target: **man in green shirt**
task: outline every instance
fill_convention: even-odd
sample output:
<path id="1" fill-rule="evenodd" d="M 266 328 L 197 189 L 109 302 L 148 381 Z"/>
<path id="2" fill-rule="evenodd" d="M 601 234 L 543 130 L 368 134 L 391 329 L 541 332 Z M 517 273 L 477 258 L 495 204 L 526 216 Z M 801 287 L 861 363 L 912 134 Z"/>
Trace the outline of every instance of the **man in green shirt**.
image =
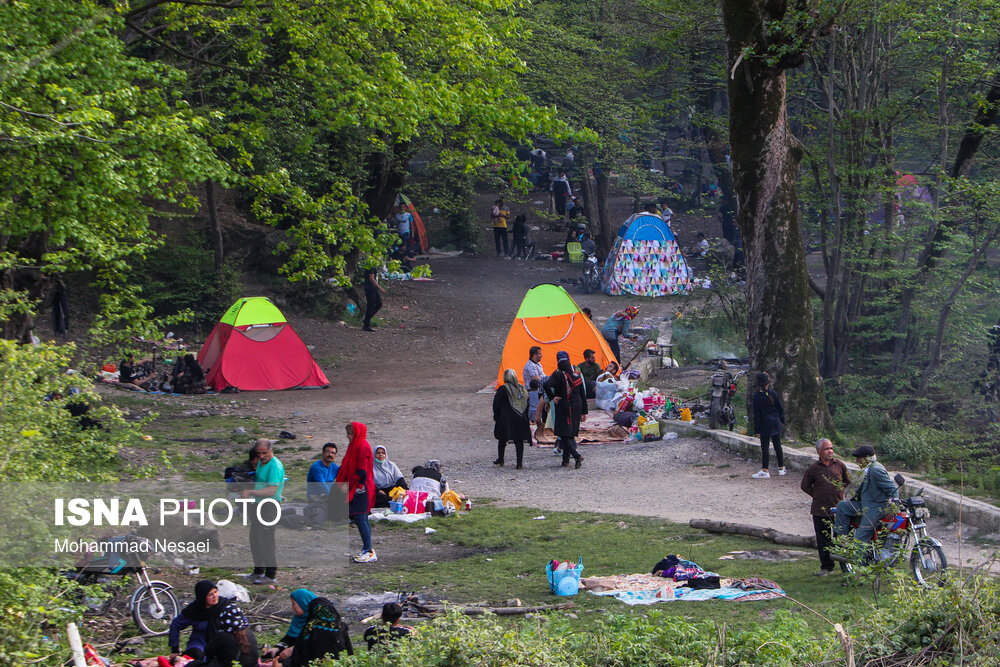
<path id="1" fill-rule="evenodd" d="M 281 496 L 285 481 L 284 465 L 274 456 L 272 441 L 263 438 L 257 440 L 256 449 L 259 458 L 256 472 L 254 488 L 241 491 L 241 498 L 253 498 L 257 504 L 266 499 L 275 499 L 279 505 L 276 509 L 273 503 L 267 503 L 261 507 L 255 507 L 251 510 L 249 538 L 254 567 L 252 575 L 254 584 L 276 584 L 276 555 L 275 532 L 276 523 L 271 523 L 279 516 Z"/>
<path id="2" fill-rule="evenodd" d="M 603 369 L 596 362 L 595 351 L 591 349 L 585 349 L 583 353 L 584 358 L 584 362 L 577 366 L 585 382 L 586 398 L 595 398 L 596 384 L 596 379 Z"/>

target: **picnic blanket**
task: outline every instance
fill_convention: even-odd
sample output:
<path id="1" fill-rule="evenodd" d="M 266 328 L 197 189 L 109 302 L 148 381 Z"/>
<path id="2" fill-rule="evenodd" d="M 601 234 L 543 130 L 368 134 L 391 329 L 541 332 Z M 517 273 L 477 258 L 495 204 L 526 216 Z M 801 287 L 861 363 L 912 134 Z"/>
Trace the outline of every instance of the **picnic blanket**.
<path id="1" fill-rule="evenodd" d="M 596 595 L 613 597 L 628 605 L 644 605 L 674 601 L 698 601 L 714 599 L 747 601 L 752 600 L 763 600 L 784 597 L 784 591 L 774 582 L 762 579 L 721 579 L 719 589 L 694 589 L 686 587 L 687 582 L 674 580 L 651 574 L 640 573 L 635 574 L 582 578 L 581 587 Z"/>
<path id="2" fill-rule="evenodd" d="M 587 420 L 580 424 L 580 429 L 576 444 L 622 444 L 628 437 L 628 430 L 614 423 L 612 411 L 592 410 L 587 414 Z M 535 441 L 538 447 L 555 447 L 556 437 L 550 428 L 535 431 Z"/>

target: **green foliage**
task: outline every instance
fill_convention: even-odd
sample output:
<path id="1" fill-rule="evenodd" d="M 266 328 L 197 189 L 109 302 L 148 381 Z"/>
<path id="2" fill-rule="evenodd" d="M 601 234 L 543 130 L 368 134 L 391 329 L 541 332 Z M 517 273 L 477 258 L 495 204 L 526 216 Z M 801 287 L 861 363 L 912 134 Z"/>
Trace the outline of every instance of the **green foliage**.
<path id="1" fill-rule="evenodd" d="M 854 636 L 858 664 L 888 656 L 897 665 L 921 652 L 935 654 L 935 664 L 994 665 L 1000 659 L 995 630 L 1000 619 L 1000 589 L 995 579 L 985 574 L 951 578 L 942 588 L 924 589 L 915 586 L 900 572 L 893 580 L 893 592 L 889 599 L 851 624 L 848 629 Z"/>
<path id="2" fill-rule="evenodd" d="M 892 402 L 887 398 L 885 389 L 879 379 L 857 374 L 847 374 L 828 380 L 825 385 L 832 415 L 838 431 L 850 442 L 859 441 L 876 442 L 881 436 L 887 421 L 887 412 Z"/>
<path id="3" fill-rule="evenodd" d="M 689 364 L 702 363 L 709 359 L 722 357 L 729 358 L 746 356 L 745 333 L 736 327 L 727 313 L 709 306 L 699 309 L 689 309 L 682 317 L 673 319 L 672 341 L 674 345 L 674 355 L 683 363 Z"/>
<path id="4" fill-rule="evenodd" d="M 179 313 L 190 312 L 192 321 L 200 328 L 209 327 L 215 323 L 219 317 L 240 295 L 239 275 L 233 260 L 228 261 L 219 273 L 214 270 L 214 256 L 212 250 L 199 243 L 187 243 L 179 242 L 165 244 L 154 250 L 133 268 L 131 282 L 141 289 L 141 293 L 152 310 L 152 315 L 159 317 L 173 316 Z"/>
<path id="5" fill-rule="evenodd" d="M 878 453 L 886 459 L 903 462 L 912 469 L 928 469 L 940 458 L 942 447 L 948 437 L 939 430 L 912 423 L 903 423 L 901 427 L 884 435 L 879 444 Z"/>
<path id="6" fill-rule="evenodd" d="M 147 222 L 155 204 L 167 202 L 191 206 L 186 184 L 210 177 L 223 178 L 226 171 L 200 135 L 206 125 L 171 90 L 181 78 L 175 69 L 127 56 L 120 38 L 126 28 L 119 17 L 91 0 L 29 0 L 0 4 L 0 26 L 10 47 L 0 57 L 0 99 L 5 100 L 0 112 L 0 229 L 0 254 L 15 276 L 0 292 L 0 302 L 8 306 L 19 301 L 21 312 L 38 297 L 45 282 L 67 272 L 92 271 L 108 298 L 101 302 L 105 313 L 127 304 L 115 298 L 131 264 L 156 245 Z M 148 333 L 145 318 L 128 316 L 115 321 L 135 333 Z"/>
<path id="7" fill-rule="evenodd" d="M 110 406 L 102 406 L 101 398 L 94 392 L 91 383 L 78 374 L 68 375 L 64 372 L 70 364 L 73 347 L 52 345 L 22 346 L 0 339 L 0 442 L 5 443 L 0 458 L 0 480 L 23 482 L 53 480 L 68 482 L 82 480 L 93 481 L 114 480 L 122 470 L 117 454 L 120 448 L 138 443 L 140 435 L 136 426 L 125 422 L 120 411 Z M 83 428 L 65 407 L 71 403 L 80 403 L 90 406 L 87 416 L 101 422 L 101 428 Z"/>
<path id="8" fill-rule="evenodd" d="M 569 619 L 556 615 L 525 621 L 513 626 L 505 625 L 492 615 L 473 619 L 454 611 L 421 627 L 410 639 L 393 642 L 382 652 L 362 654 L 323 663 L 327 667 L 338 665 L 374 666 L 390 664 L 456 666 L 472 665 L 503 666 L 510 665 L 568 667 L 579 665 L 603 665 L 607 667 L 665 667 L 669 666 L 763 664 L 779 667 L 816 663 L 828 655 L 835 644 L 831 637 L 817 642 L 802 619 L 781 610 L 765 625 L 753 623 L 734 627 L 708 621 L 688 622 L 654 611 L 644 616 L 612 616 L 584 632 Z"/>
<path id="9" fill-rule="evenodd" d="M 443 245 L 451 244 L 462 249 L 474 249 L 477 233 L 473 211 L 475 199 L 474 174 L 455 161 L 444 161 L 447 155 L 443 154 L 432 162 L 426 175 L 415 181 L 409 191 L 414 200 L 419 202 L 425 212 L 438 208 L 447 222 L 450 237 Z"/>
<path id="10" fill-rule="evenodd" d="M 79 622 L 83 607 L 73 600 L 79 599 L 80 587 L 54 571 L 37 568 L 19 568 L 15 569 L 0 569 L 0 663 L 7 665 L 61 664 L 68 653 L 68 646 L 61 629 L 70 621 Z"/>

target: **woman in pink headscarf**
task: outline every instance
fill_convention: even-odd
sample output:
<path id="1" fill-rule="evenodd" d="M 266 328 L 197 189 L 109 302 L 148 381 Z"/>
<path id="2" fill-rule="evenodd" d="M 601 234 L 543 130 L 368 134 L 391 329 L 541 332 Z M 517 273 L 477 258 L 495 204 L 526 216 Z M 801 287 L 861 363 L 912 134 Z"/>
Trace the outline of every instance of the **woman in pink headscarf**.
<path id="1" fill-rule="evenodd" d="M 363 544 L 363 550 L 353 561 L 360 563 L 376 562 L 377 558 L 372 546 L 371 537 L 371 528 L 368 518 L 369 513 L 374 503 L 375 495 L 373 466 L 374 462 L 372 449 L 367 440 L 367 427 L 359 422 L 351 422 L 346 428 L 349 444 L 342 463 L 335 479 L 339 483 L 346 483 L 348 487 L 349 518 L 357 525 Z"/>

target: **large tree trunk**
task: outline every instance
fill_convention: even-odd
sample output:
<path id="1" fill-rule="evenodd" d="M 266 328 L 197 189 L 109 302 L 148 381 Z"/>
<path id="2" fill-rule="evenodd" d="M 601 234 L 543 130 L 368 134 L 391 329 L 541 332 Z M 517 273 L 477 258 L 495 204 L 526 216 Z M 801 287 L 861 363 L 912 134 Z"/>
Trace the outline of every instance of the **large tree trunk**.
<path id="1" fill-rule="evenodd" d="M 609 179 L 607 174 L 601 166 L 594 170 L 596 184 L 597 218 L 600 229 L 600 233 L 604 240 L 606 254 L 609 250 L 616 236 L 616 230 L 612 229 L 610 218 L 608 211 L 608 201 Z"/>
<path id="2" fill-rule="evenodd" d="M 388 216 L 404 183 L 408 161 L 408 144 L 394 144 L 391 155 L 384 151 L 374 152 L 369 155 L 368 162 L 368 180 L 364 194 L 363 199 L 372 215 L 381 220 Z"/>
<path id="3" fill-rule="evenodd" d="M 205 181 L 206 203 L 209 221 L 209 237 L 214 253 L 214 267 L 217 273 L 222 271 L 224 263 L 224 249 L 222 229 L 218 216 L 218 211 L 215 193 L 215 183 L 210 179 Z"/>
<path id="4" fill-rule="evenodd" d="M 771 65 L 760 55 L 744 56 L 744 48 L 759 54 L 767 51 L 765 27 L 784 13 L 782 3 L 745 0 L 723 0 L 723 16 L 727 35 L 730 113 L 730 135 L 734 184 L 739 203 L 738 221 L 747 260 L 748 344 L 752 369 L 771 373 L 776 389 L 784 400 L 789 428 L 799 436 L 832 432 L 832 424 L 818 368 L 809 288 L 799 224 L 795 185 L 803 148 L 788 130 L 786 114 L 786 75 L 782 63 Z"/>

